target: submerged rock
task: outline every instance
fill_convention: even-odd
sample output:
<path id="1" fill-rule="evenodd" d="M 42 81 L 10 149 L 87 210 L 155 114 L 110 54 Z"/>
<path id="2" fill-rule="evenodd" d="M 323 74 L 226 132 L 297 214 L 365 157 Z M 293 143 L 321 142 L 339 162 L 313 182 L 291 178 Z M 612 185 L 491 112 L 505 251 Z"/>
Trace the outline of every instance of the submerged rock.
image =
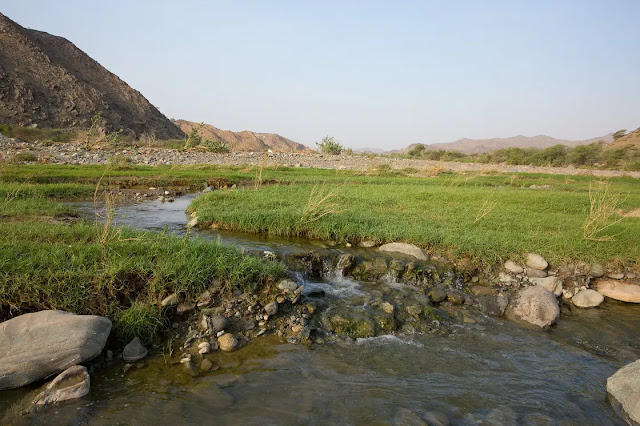
<path id="1" fill-rule="evenodd" d="M 38 395 L 34 401 L 34 405 L 39 406 L 44 406 L 49 404 L 82 397 L 88 394 L 90 389 L 90 377 L 86 368 L 82 366 L 77 365 L 67 369 L 61 373 L 52 381 L 47 385 L 43 392 Z"/>
<path id="2" fill-rule="evenodd" d="M 599 280 L 597 286 L 597 291 L 604 296 L 620 301 L 632 303 L 640 303 L 640 286 L 635 284 L 630 283 L 613 279 Z"/>
<path id="3" fill-rule="evenodd" d="M 548 327 L 556 321 L 560 313 L 558 302 L 555 296 L 550 292 L 541 286 L 531 286 L 518 291 L 513 299 L 505 311 L 507 318 L 520 322 L 524 322 L 544 328 Z"/>
<path id="4" fill-rule="evenodd" d="M 324 321 L 325 327 L 330 331 L 334 333 L 348 336 L 354 338 L 364 338 L 376 336 L 376 325 L 373 319 L 367 316 L 363 310 L 351 308 L 337 308 L 325 314 Z"/>
<path id="5" fill-rule="evenodd" d="M 135 337 L 130 343 L 126 345 L 123 351 L 123 360 L 130 363 L 135 362 L 144 358 L 148 353 L 148 351 L 141 342 L 138 337 Z"/>
<path id="6" fill-rule="evenodd" d="M 640 423 L 640 359 L 634 362 L 621 368 L 613 375 L 607 379 L 607 392 L 613 400 L 614 405 L 618 409 L 622 409 L 622 414 L 628 417 L 632 422 Z"/>
<path id="7" fill-rule="evenodd" d="M 68 312 L 47 310 L 23 315 L 0 323 L 0 390 L 20 387 L 60 372 L 74 365 L 93 359 L 101 353 L 109 335 L 112 323 L 108 318 L 89 315 L 76 315 Z"/>
<path id="8" fill-rule="evenodd" d="M 425 261 L 428 260 L 428 256 L 423 250 L 416 246 L 411 244 L 405 243 L 399 243 L 391 243 L 385 244 L 379 247 L 379 250 L 384 252 L 399 253 L 414 257 L 419 260 Z"/>
<path id="9" fill-rule="evenodd" d="M 590 308 L 599 306 L 604 300 L 604 296 L 596 291 L 591 289 L 586 289 L 578 292 L 571 300 L 574 305 L 581 308 Z"/>

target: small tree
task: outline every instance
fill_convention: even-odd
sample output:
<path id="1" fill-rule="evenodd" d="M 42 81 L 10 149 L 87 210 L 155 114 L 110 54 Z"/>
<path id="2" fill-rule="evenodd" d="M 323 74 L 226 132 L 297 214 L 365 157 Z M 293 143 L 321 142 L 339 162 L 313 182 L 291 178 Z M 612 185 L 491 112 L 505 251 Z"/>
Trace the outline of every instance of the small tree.
<path id="1" fill-rule="evenodd" d="M 613 139 L 616 140 L 626 135 L 627 131 L 626 129 L 622 129 L 624 130 L 619 130 L 614 133 L 613 134 Z"/>
<path id="2" fill-rule="evenodd" d="M 425 149 L 425 146 L 422 144 L 418 144 L 412 148 L 408 153 L 409 156 L 413 157 L 417 157 L 421 156 Z"/>
<path id="3" fill-rule="evenodd" d="M 333 137 L 325 136 L 320 143 L 316 142 L 321 152 L 326 154 L 339 155 L 343 151 L 344 147 L 336 140 Z"/>

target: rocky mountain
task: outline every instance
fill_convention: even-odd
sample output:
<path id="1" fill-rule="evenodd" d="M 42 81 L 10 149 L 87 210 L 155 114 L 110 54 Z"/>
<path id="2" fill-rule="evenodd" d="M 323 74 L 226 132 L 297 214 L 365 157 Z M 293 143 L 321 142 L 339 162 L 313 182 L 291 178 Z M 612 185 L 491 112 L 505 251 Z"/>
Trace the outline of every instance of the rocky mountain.
<path id="1" fill-rule="evenodd" d="M 425 144 L 426 149 L 434 150 L 457 151 L 467 154 L 480 154 L 506 148 L 533 148 L 544 149 L 558 144 L 572 147 L 597 142 L 601 140 L 607 143 L 614 141 L 611 133 L 603 136 L 585 140 L 572 140 L 558 139 L 545 135 L 541 135 L 530 137 L 520 135 L 507 138 L 477 139 L 472 139 L 464 138 L 453 142 L 445 143 Z M 413 144 L 401 150 L 395 151 L 401 153 L 406 153 L 418 144 Z"/>
<path id="2" fill-rule="evenodd" d="M 226 143 L 232 151 L 245 151 L 260 152 L 270 149 L 275 152 L 286 152 L 304 151 L 309 150 L 305 145 L 298 143 L 279 135 L 270 133 L 259 133 L 248 131 L 235 132 L 228 130 L 222 130 L 209 124 L 206 124 L 199 129 L 199 134 L 205 139 L 216 141 L 222 141 Z M 177 120 L 173 122 L 187 135 L 194 127 L 199 128 L 201 124 L 185 120 Z"/>
<path id="3" fill-rule="evenodd" d="M 127 133 L 155 133 L 156 137 L 166 139 L 184 137 L 183 132 L 161 113 L 140 93 L 132 88 L 114 74 L 110 72 L 66 39 L 43 32 L 24 28 L 0 13 L 0 124 L 36 125 L 51 128 L 88 127 L 94 115 L 101 111 L 109 130 L 123 129 Z"/>

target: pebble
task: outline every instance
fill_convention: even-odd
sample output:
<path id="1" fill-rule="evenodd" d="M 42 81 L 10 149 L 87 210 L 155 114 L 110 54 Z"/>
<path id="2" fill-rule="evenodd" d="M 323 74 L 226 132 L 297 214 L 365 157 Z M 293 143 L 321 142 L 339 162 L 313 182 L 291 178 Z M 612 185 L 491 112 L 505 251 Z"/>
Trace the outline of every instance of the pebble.
<path id="1" fill-rule="evenodd" d="M 291 280 L 285 279 L 287 280 L 283 280 L 278 283 L 277 287 L 284 292 L 295 291 L 298 287 L 297 283 Z"/>
<path id="2" fill-rule="evenodd" d="M 206 342 L 203 342 L 198 345 L 199 350 L 197 351 L 201 354 L 206 354 L 210 352 L 211 351 L 211 347 L 210 343 Z"/>
<path id="3" fill-rule="evenodd" d="M 380 306 L 380 307 L 384 312 L 388 314 L 392 314 L 394 310 L 394 306 L 391 303 L 387 302 L 383 302 Z"/>
<path id="4" fill-rule="evenodd" d="M 541 270 L 545 270 L 548 266 L 548 262 L 541 256 L 537 254 L 533 253 L 529 253 L 525 262 L 527 267 L 532 269 Z"/>
<path id="5" fill-rule="evenodd" d="M 524 268 L 518 265 L 514 262 L 510 260 L 509 260 L 503 264 L 504 268 L 509 272 L 515 274 L 520 274 L 524 272 Z"/>
<path id="6" fill-rule="evenodd" d="M 177 305 L 178 303 L 178 295 L 175 293 L 172 294 L 164 298 L 161 302 L 161 306 L 165 307 L 170 306 Z"/>
<path id="7" fill-rule="evenodd" d="M 277 314 L 278 310 L 278 303 L 275 301 L 270 303 L 265 306 L 265 311 L 266 315 L 273 315 Z"/>
<path id="8" fill-rule="evenodd" d="M 618 280 L 622 280 L 624 277 L 624 273 L 612 273 L 607 275 L 609 276 L 607 277 Z"/>

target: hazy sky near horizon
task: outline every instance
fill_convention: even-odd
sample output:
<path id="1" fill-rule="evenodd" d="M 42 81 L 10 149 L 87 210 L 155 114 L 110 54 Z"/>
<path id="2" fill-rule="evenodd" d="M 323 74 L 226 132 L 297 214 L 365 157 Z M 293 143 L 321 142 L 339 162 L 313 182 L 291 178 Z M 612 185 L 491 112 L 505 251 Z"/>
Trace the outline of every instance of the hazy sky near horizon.
<path id="1" fill-rule="evenodd" d="M 413 143 L 449 142 L 463 137 L 481 138 L 544 134 L 565 139 L 593 138 L 623 128 L 634 129 L 640 126 L 640 0 L 335 1 L 157 1 L 113 0 L 106 2 L 26 0 L 3 0 L 0 11 L 23 26 L 65 37 L 143 94 L 168 117 L 207 122 L 223 129 L 274 132 L 311 146 L 325 135 L 332 135 L 349 147 L 398 148 Z"/>

